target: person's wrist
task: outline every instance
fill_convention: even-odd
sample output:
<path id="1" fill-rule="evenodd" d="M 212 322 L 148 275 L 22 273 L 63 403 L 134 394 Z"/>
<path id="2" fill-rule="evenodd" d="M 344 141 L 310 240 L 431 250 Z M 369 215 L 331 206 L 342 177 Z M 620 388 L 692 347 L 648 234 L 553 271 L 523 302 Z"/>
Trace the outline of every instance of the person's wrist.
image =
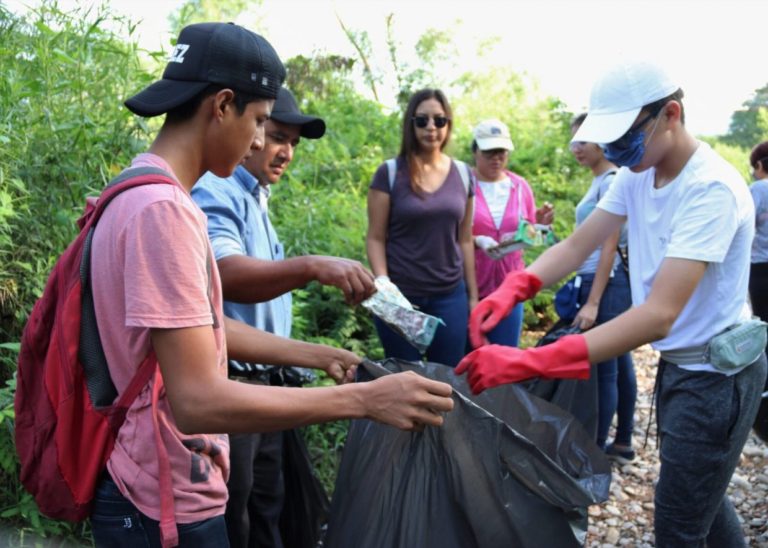
<path id="1" fill-rule="evenodd" d="M 374 381 L 369 382 L 353 383 L 338 385 L 332 388 L 340 391 L 345 397 L 346 403 L 344 404 L 346 412 L 351 419 L 359 419 L 370 418 L 366 402 L 369 401 L 371 389 Z"/>
<path id="2" fill-rule="evenodd" d="M 318 275 L 316 265 L 315 257 L 312 255 L 304 255 L 293 258 L 299 262 L 300 267 L 305 281 L 305 284 L 310 282 L 316 280 Z"/>

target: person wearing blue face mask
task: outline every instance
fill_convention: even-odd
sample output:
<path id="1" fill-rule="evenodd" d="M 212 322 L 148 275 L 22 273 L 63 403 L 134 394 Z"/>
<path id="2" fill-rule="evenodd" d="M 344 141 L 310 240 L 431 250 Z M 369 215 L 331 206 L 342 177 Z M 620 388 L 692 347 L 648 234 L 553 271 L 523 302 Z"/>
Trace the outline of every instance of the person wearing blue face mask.
<path id="1" fill-rule="evenodd" d="M 588 114 L 572 141 L 605 144 L 606 157 L 622 167 L 590 216 L 567 238 L 546 251 L 527 270 L 511 272 L 499 288 L 477 305 L 470 316 L 470 337 L 476 349 L 461 361 L 455 373 L 466 373 L 473 392 L 533 377 L 583 379 L 589 377 L 590 363 L 601 362 L 648 343 L 661 352 L 655 389 L 661 465 L 653 503 L 656 547 L 741 547 L 744 542 L 739 520 L 726 491 L 755 417 L 766 376 L 765 325 L 750 320 L 752 314 L 747 297 L 751 245 L 755 230 L 755 208 L 749 190 L 739 172 L 706 144 L 696 139 L 685 129 L 681 87 L 658 65 L 642 62 L 622 62 L 605 73 L 593 86 Z M 573 272 L 600 244 L 627 222 L 630 278 L 633 308 L 581 334 L 566 336 L 549 345 L 525 350 L 486 344 L 485 334 L 516 305 Z M 730 334 L 732 326 L 750 335 L 736 342 Z"/>

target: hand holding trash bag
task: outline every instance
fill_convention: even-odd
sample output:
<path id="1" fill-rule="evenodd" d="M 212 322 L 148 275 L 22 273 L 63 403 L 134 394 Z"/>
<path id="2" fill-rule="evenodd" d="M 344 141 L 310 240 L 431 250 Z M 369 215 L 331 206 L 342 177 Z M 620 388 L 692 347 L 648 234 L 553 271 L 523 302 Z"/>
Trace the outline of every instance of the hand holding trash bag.
<path id="1" fill-rule="evenodd" d="M 470 337 L 473 347 L 477 348 L 488 343 L 486 336 L 499 322 L 511 312 L 515 305 L 536 295 L 542 286 L 542 281 L 535 275 L 525 270 L 511 271 L 499 287 L 492 293 L 483 299 L 471 312 L 469 325 Z"/>
<path id="2" fill-rule="evenodd" d="M 411 371 L 381 377 L 371 382 L 357 384 L 365 389 L 364 398 L 365 418 L 384 423 L 405 430 L 421 430 L 426 426 L 440 426 L 444 423 L 442 413 L 452 411 L 454 403 L 452 396 L 453 390 L 451 385 L 423 377 Z"/>
<path id="3" fill-rule="evenodd" d="M 455 370 L 456 375 L 467 372 L 467 380 L 473 393 L 478 394 L 486 389 L 505 384 L 519 382 L 534 377 L 572 379 L 589 379 L 590 366 L 586 339 L 581 335 L 568 335 L 549 345 L 524 350 L 502 345 L 487 345 L 475 350 L 463 358 Z"/>

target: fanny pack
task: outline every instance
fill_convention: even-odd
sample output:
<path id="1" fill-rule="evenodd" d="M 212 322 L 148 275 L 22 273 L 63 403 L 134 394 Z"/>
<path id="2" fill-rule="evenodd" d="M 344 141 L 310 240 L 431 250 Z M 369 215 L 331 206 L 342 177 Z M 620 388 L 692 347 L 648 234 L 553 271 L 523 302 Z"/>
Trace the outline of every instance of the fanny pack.
<path id="1" fill-rule="evenodd" d="M 661 352 L 661 359 L 679 365 L 689 365 L 703 363 L 709 363 L 720 372 L 729 373 L 740 369 L 756 361 L 765 349 L 768 338 L 767 324 L 756 317 L 748 320 L 735 324 L 711 339 L 708 344 L 680 349 Z"/>

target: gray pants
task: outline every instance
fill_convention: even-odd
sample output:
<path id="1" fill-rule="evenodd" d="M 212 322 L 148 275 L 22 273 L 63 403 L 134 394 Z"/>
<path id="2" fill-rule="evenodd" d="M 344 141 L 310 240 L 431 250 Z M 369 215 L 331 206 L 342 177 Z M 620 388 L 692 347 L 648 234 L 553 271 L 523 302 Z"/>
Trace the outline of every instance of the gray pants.
<path id="1" fill-rule="evenodd" d="M 732 377 L 710 372 L 690 372 L 663 360 L 659 363 L 657 393 L 661 470 L 655 494 L 655 534 L 657 547 L 745 547 L 744 536 L 734 507 L 725 493 L 755 418 L 766 376 L 766 357 L 764 353 L 756 362 Z"/>

